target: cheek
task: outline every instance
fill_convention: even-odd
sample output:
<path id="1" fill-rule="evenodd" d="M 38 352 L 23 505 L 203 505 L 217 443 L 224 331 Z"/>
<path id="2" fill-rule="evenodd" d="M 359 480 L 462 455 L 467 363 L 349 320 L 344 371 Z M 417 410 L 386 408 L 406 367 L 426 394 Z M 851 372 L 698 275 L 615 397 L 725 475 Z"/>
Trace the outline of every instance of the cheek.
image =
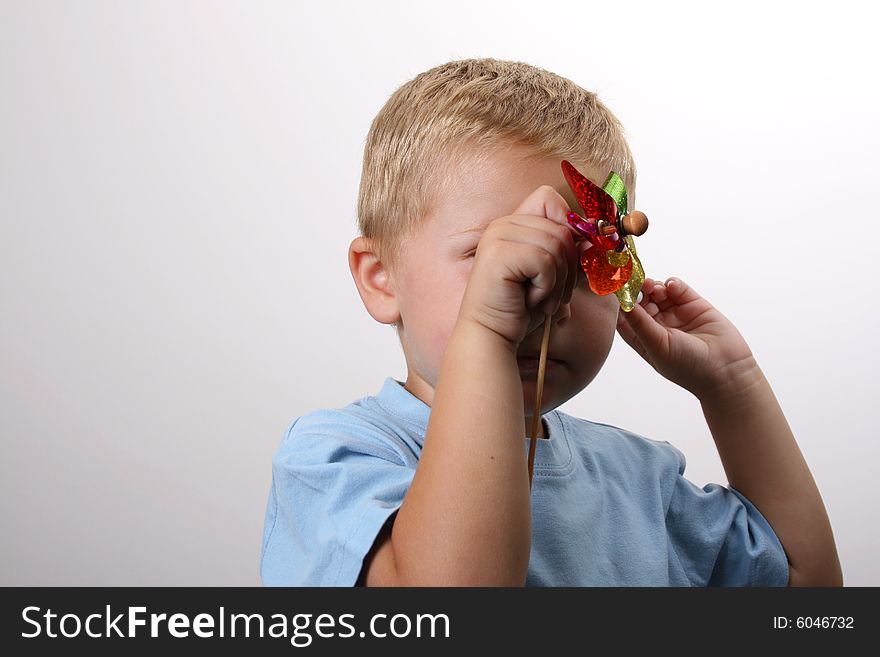
<path id="1" fill-rule="evenodd" d="M 464 269 L 447 268 L 441 272 L 437 271 L 435 276 L 424 276 L 411 290 L 413 301 L 418 307 L 419 320 L 424 332 L 435 344 L 439 342 L 444 346 L 452 332 L 457 321 L 462 299 L 469 279 L 470 268 Z"/>
<path id="2" fill-rule="evenodd" d="M 570 333 L 572 337 L 570 344 L 573 361 L 579 376 L 586 382 L 592 381 L 607 359 L 615 338 L 619 301 L 615 295 L 600 296 L 588 291 L 571 304 L 572 322 Z"/>
<path id="3" fill-rule="evenodd" d="M 438 376 L 448 344 L 456 325 L 460 306 L 460 296 L 456 291 L 438 281 L 437 285 L 426 292 L 420 303 L 419 331 L 421 339 L 422 354 L 426 360 L 423 364 L 425 372 L 431 372 Z"/>
<path id="4" fill-rule="evenodd" d="M 578 326 L 583 330 L 598 336 L 607 335 L 612 336 L 616 329 L 617 316 L 619 311 L 619 302 L 616 296 L 612 294 L 601 296 L 586 288 L 574 296 L 571 308 L 573 318 Z"/>
<path id="5" fill-rule="evenodd" d="M 443 315 L 438 317 L 438 322 L 445 325 L 449 325 L 451 331 L 457 321 L 461 306 L 467 286 L 470 275 L 471 266 L 465 266 L 457 269 L 447 278 L 440 282 L 441 288 L 439 293 L 442 297 L 443 308 L 439 310 Z"/>
<path id="6" fill-rule="evenodd" d="M 425 290 L 425 306 L 428 311 L 425 321 L 430 324 L 426 327 L 430 332 L 433 343 L 445 351 L 447 343 L 457 323 L 462 301 L 469 279 L 470 267 L 446 269 L 445 276 L 435 279 L 430 289 Z"/>

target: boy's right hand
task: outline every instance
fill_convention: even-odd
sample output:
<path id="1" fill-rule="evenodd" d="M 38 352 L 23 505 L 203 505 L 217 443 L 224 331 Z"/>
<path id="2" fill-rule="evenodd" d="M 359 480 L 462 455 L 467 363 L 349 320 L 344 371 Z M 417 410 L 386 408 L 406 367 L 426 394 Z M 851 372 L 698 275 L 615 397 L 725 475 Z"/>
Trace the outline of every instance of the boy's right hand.
<path id="1" fill-rule="evenodd" d="M 588 244 L 567 222 L 568 203 L 552 186 L 543 185 L 530 194 L 511 215 L 496 219 L 487 226 L 478 244 L 474 263 L 460 307 L 459 318 L 473 321 L 499 334 L 516 348 L 528 334 L 543 323 L 546 314 L 555 314 L 561 304 L 569 303 L 575 286 L 586 278 L 580 264 L 580 254 Z"/>

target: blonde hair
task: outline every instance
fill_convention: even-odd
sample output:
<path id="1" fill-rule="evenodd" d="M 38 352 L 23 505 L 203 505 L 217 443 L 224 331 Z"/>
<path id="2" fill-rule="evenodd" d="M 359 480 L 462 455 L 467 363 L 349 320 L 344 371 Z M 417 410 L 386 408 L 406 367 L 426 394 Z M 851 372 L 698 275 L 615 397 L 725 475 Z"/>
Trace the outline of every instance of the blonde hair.
<path id="1" fill-rule="evenodd" d="M 634 207 L 636 169 L 619 120 L 593 94 L 566 78 L 522 62 L 483 58 L 452 61 L 426 71 L 398 87 L 373 120 L 366 138 L 357 209 L 359 233 L 370 240 L 377 255 L 387 268 L 395 269 L 407 236 L 431 213 L 454 169 L 462 167 L 462 157 L 482 157 L 495 147 L 526 146 L 538 157 L 557 157 L 570 160 L 573 164 L 614 170 L 622 177 L 629 193 L 630 207 Z"/>

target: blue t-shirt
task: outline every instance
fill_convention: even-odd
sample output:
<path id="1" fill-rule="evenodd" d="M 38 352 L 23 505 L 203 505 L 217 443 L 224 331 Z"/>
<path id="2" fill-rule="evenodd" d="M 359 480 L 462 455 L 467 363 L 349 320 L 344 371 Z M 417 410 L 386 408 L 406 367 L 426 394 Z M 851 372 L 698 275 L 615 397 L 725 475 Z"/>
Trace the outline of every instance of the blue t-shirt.
<path id="1" fill-rule="evenodd" d="M 787 586 L 789 575 L 787 557 L 773 529 L 754 505 L 734 488 L 709 483 L 701 489 L 684 477 L 685 456 L 668 442 L 652 440 L 614 426 L 583 420 L 556 410 L 543 415 L 546 436 L 536 446 L 532 494 L 532 543 L 526 585 L 545 586 Z M 418 464 L 431 408 L 404 388 L 403 383 L 388 377 L 377 395 L 364 397 L 343 408 L 318 410 L 301 416 L 288 429 L 272 461 L 272 483 L 265 516 L 260 576 L 265 586 L 354 586 L 365 558 L 384 523 L 400 508 Z M 528 436 L 522 446 L 528 451 Z"/>

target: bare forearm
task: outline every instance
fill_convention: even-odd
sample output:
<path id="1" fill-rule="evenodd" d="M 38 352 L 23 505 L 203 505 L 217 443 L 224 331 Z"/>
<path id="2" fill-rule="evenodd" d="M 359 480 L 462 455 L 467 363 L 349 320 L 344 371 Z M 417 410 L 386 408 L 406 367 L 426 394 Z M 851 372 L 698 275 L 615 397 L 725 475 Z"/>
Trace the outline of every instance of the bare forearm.
<path id="1" fill-rule="evenodd" d="M 769 383 L 754 360 L 741 367 L 729 385 L 699 399 L 730 484 L 752 501 L 770 523 L 784 547 L 789 560 L 792 584 L 811 585 L 842 585 L 842 575 L 831 526 L 819 491 Z"/>
<path id="2" fill-rule="evenodd" d="M 531 537 L 530 497 L 523 441 L 524 415 L 521 383 L 514 349 L 495 333 L 477 325 L 459 322 L 449 341 L 438 379 L 419 467 L 393 527 L 392 541 L 397 571 L 402 583 L 428 585 L 523 585 L 527 571 Z"/>

